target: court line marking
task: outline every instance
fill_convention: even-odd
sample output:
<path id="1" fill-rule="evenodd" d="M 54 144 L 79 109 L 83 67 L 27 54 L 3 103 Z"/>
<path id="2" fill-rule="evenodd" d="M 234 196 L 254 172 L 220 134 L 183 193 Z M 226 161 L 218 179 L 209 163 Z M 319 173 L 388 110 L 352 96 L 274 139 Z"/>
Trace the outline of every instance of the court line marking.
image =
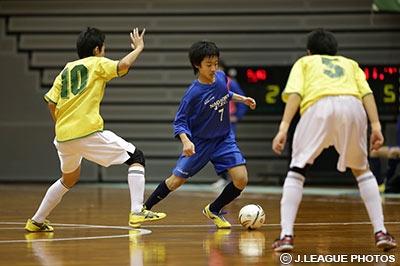
<path id="1" fill-rule="evenodd" d="M 0 244 L 3 243 L 23 243 L 42 242 L 63 241 L 86 240 L 108 239 L 129 237 L 131 234 L 124 234 L 120 235 L 106 235 L 100 236 L 82 237 L 60 238 L 46 238 L 30 240 L 28 239 L 23 240 L 19 239 L 0 240 Z M 134 236 L 150 234 L 152 231 L 147 229 L 119 226 L 110 226 L 98 225 L 76 224 L 62 224 L 52 223 L 52 225 L 59 226 L 78 228 L 90 228 L 113 229 L 120 229 L 138 231 L 138 233 Z M 0 220 L 0 224 L 11 225 L 23 225 L 26 223 L 16 222 L 1 222 Z M 27 233 L 25 234 L 53 234 L 53 232 L 44 233 Z M 14 228 L 19 230 L 22 228 Z M 0 231 L 3 230 L 0 226 Z"/>
<path id="2" fill-rule="evenodd" d="M 71 241 L 103 239 L 108 239 L 129 237 L 131 234 L 123 234 L 119 235 L 109 235 L 86 237 L 58 238 L 39 239 L 29 240 L 23 240 L 19 239 L 13 240 L 0 240 L 0 244 L 5 243 L 17 243 L 40 242 L 63 241 Z M 52 225 L 64 227 L 79 228 L 91 228 L 112 229 L 135 230 L 140 232 L 136 235 L 144 235 L 152 233 L 152 231 L 147 229 L 138 228 L 134 228 L 126 226 L 111 226 L 99 225 L 77 224 L 65 224 L 53 223 Z M 324 226 L 341 225 L 345 226 L 350 225 L 371 225 L 371 222 L 323 222 L 319 223 L 317 222 L 315 223 L 295 223 L 295 226 Z M 215 225 L 206 225 L 203 224 L 199 225 L 146 225 L 146 227 L 153 228 L 196 228 L 203 227 L 201 228 L 215 227 Z M 26 223 L 18 222 L 1 222 L 0 220 L 0 225 L 23 225 Z M 261 227 L 279 227 L 281 224 L 265 224 Z M 399 225 L 400 222 L 395 222 L 385 221 L 385 224 Z M 243 227 L 239 224 L 233 224 L 232 227 Z M 19 230 L 22 228 L 5 228 L 8 229 L 14 229 Z M 0 231 L 5 229 L 0 227 Z"/>
<path id="3" fill-rule="evenodd" d="M 84 240 L 103 239 L 109 239 L 116 238 L 129 237 L 129 234 L 123 234 L 123 235 L 103 236 L 84 237 L 64 238 L 52 238 L 44 239 L 24 240 L 0 240 L 0 244 L 3 243 L 25 243 L 40 242 L 44 242 L 63 241 Z"/>

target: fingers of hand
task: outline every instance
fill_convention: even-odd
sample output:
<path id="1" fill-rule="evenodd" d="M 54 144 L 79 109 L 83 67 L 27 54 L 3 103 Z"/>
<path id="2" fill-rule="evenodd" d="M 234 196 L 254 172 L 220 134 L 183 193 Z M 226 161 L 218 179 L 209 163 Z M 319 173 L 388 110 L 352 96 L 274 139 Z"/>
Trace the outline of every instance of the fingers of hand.
<path id="1" fill-rule="evenodd" d="M 146 31 L 145 27 L 142 31 L 141 36 L 140 34 L 141 39 Z"/>
<path id="2" fill-rule="evenodd" d="M 274 152 L 279 155 L 281 154 L 281 150 L 279 150 L 275 148 L 276 149 L 273 149 Z"/>
<path id="3" fill-rule="evenodd" d="M 130 34 L 131 39 L 133 40 L 141 38 L 139 36 L 139 32 L 138 28 L 134 28 Z"/>
<path id="4" fill-rule="evenodd" d="M 185 151 L 184 153 L 185 157 L 189 157 L 195 154 L 195 152 L 193 151 Z"/>

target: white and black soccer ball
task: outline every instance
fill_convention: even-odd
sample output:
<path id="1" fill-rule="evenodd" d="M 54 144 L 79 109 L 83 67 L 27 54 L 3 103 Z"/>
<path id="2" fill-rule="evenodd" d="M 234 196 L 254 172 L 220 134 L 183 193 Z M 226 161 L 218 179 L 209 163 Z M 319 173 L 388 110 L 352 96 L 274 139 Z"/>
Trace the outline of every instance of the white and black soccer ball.
<path id="1" fill-rule="evenodd" d="M 264 224 L 265 220 L 265 215 L 264 211 L 260 205 L 256 204 L 250 204 L 243 206 L 239 212 L 239 216 L 238 218 L 240 223 L 243 227 L 247 229 L 252 230 L 259 228 Z"/>

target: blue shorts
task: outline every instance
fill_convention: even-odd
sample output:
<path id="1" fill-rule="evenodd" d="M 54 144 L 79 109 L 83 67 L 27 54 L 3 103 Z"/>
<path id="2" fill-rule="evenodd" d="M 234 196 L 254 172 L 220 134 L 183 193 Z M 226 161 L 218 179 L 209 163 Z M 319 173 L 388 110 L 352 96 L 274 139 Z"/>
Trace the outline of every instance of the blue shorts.
<path id="1" fill-rule="evenodd" d="M 189 157 L 185 157 L 182 153 L 172 173 L 183 178 L 187 178 L 194 175 L 204 168 L 209 161 L 213 164 L 215 170 L 218 175 L 235 166 L 246 164 L 246 161 L 241 152 L 236 142 L 233 132 L 231 132 L 225 136 L 212 139 L 206 139 L 194 138 L 191 140 L 194 144 L 196 153 Z"/>

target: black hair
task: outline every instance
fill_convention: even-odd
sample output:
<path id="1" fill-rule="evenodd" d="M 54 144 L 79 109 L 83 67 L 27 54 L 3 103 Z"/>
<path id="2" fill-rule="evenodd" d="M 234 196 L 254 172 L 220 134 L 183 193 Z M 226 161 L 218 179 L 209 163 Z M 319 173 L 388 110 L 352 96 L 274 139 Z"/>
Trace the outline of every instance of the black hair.
<path id="1" fill-rule="evenodd" d="M 100 50 L 104 44 L 105 38 L 105 34 L 96 28 L 88 27 L 86 31 L 82 31 L 80 34 L 76 43 L 76 46 L 79 58 L 84 58 L 89 57 L 94 55 L 93 50 L 98 46 Z"/>
<path id="2" fill-rule="evenodd" d="M 193 43 L 189 50 L 189 58 L 195 75 L 199 72 L 196 66 L 200 66 L 202 61 L 206 57 L 213 57 L 215 56 L 219 58 L 219 50 L 215 43 L 207 40 L 204 40 Z"/>
<path id="3" fill-rule="evenodd" d="M 307 48 L 310 52 L 312 54 L 332 55 L 336 55 L 338 48 L 338 43 L 333 33 L 329 31 L 327 31 L 323 29 L 316 29 L 309 34 L 307 42 Z"/>

